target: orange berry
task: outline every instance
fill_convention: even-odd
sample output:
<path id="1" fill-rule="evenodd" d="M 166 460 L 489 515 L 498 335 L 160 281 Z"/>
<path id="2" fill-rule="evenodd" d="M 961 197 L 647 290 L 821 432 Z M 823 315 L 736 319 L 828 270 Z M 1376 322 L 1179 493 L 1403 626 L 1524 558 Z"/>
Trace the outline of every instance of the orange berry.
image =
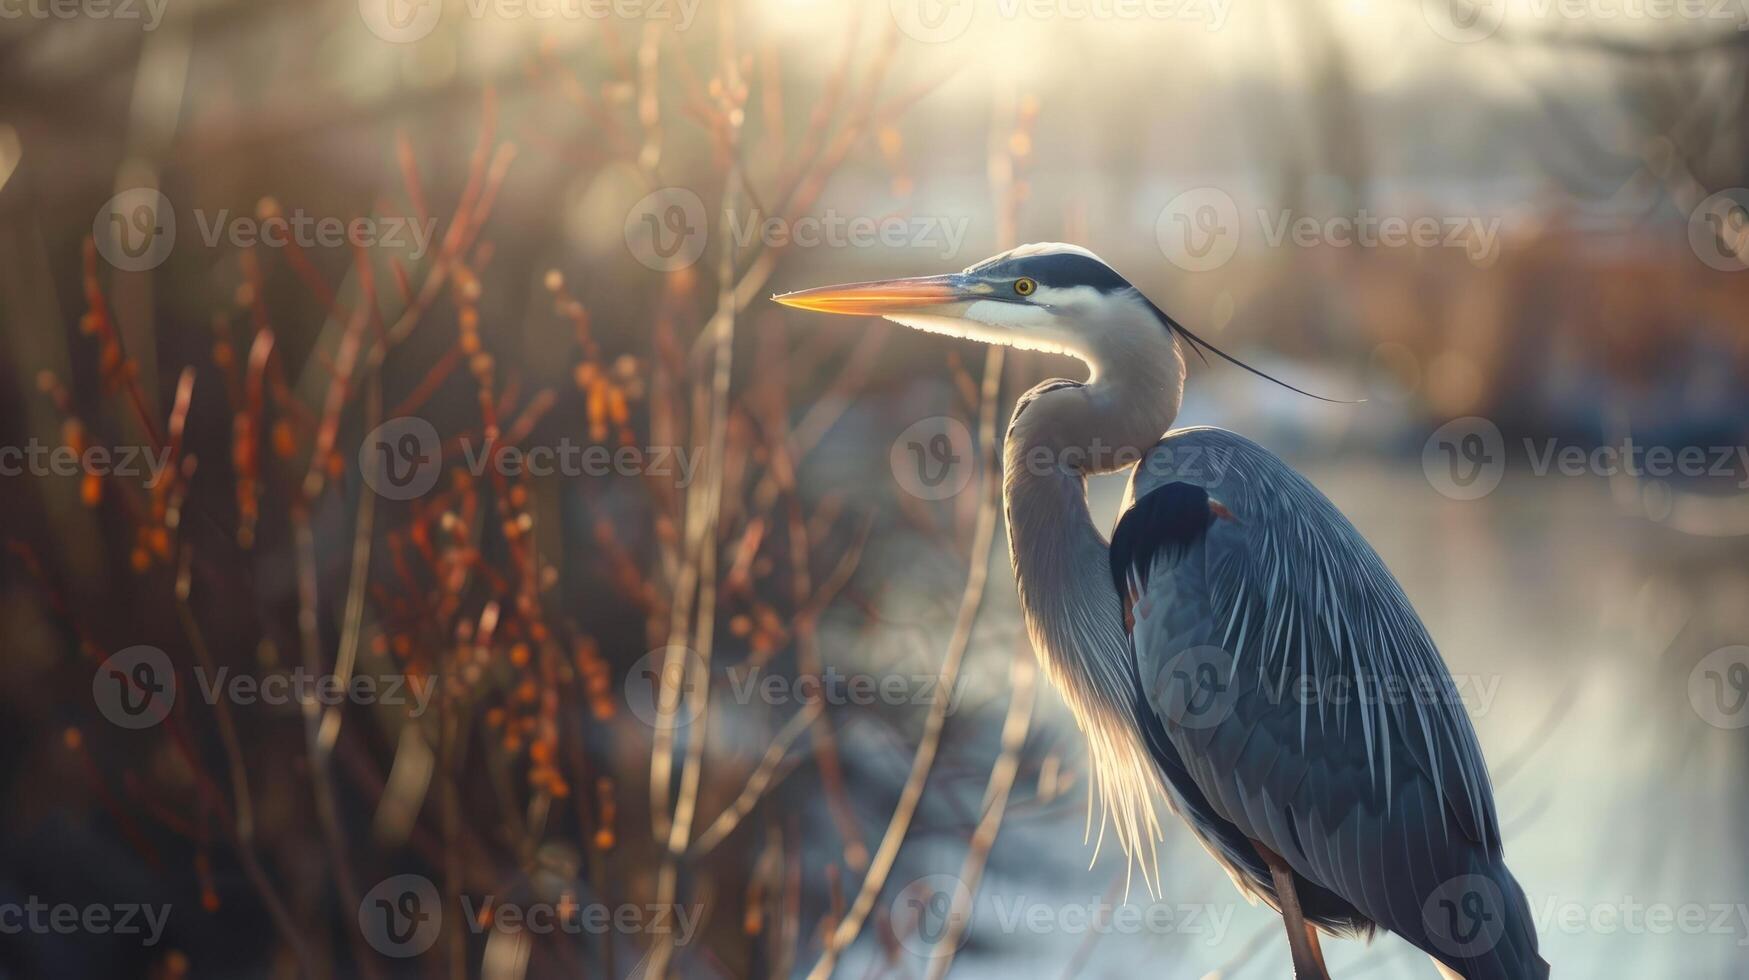
<path id="1" fill-rule="evenodd" d="M 292 427 L 288 421 L 282 419 L 275 422 L 272 428 L 272 444 L 275 453 L 282 459 L 288 459 L 296 454 L 296 442 Z"/>

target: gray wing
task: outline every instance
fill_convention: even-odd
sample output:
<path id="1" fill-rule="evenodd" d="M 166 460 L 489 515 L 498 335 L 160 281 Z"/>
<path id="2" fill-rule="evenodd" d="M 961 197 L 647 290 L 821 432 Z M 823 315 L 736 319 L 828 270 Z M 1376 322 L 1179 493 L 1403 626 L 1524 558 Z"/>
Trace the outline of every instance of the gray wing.
<path id="1" fill-rule="evenodd" d="M 1143 722 L 1154 727 L 1159 759 L 1179 805 L 1201 798 L 1217 836 L 1244 835 L 1283 856 L 1300 877 L 1471 976 L 1535 976 L 1536 946 L 1523 896 L 1502 862 L 1498 821 L 1480 748 L 1450 675 L 1403 592 L 1370 546 L 1322 494 L 1265 449 L 1221 429 L 1188 429 L 1168 435 L 1138 466 L 1128 507 L 1112 539 L 1113 577 L 1129 608 Z M 1455 942 L 1473 931 L 1458 926 L 1448 942 L 1439 917 L 1454 883 L 1488 892 L 1483 917 L 1501 927 L 1484 949 Z"/>

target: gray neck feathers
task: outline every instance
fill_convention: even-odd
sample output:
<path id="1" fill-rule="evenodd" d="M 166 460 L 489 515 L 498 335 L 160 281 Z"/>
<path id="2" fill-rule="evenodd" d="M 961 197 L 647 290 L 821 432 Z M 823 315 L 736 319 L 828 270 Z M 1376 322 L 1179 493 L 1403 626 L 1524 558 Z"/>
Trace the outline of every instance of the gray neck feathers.
<path id="1" fill-rule="evenodd" d="M 1133 713 L 1132 659 L 1120 599 L 1111 582 L 1107 542 L 1094 523 L 1087 506 L 1085 473 L 1108 472 L 1133 463 L 1172 425 L 1181 399 L 1184 365 L 1174 340 L 1163 327 L 1151 322 L 1094 338 L 1087 358 L 1093 374 L 1085 386 L 1046 382 L 1021 398 L 1005 441 L 1004 504 L 1020 599 L 1031 641 L 1046 674 L 1062 694 L 1088 740 L 1094 778 L 1089 792 L 1099 817 L 1101 841 L 1108 818 L 1123 850 L 1149 875 L 1159 828 L 1152 799 L 1160 784 L 1154 762 L 1141 741 Z"/>

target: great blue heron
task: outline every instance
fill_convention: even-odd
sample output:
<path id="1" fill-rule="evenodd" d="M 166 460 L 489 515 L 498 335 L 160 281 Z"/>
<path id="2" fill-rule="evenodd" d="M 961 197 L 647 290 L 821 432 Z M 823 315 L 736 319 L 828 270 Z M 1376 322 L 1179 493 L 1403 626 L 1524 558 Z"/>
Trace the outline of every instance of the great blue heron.
<path id="1" fill-rule="evenodd" d="M 1363 537 L 1316 488 L 1270 452 L 1234 433 L 1208 426 L 1168 432 L 1180 407 L 1185 369 L 1179 341 L 1239 363 L 1183 328 L 1098 257 L 1080 247 L 1044 243 L 1016 248 L 955 274 L 824 287 L 774 297 L 788 306 L 833 313 L 883 316 L 922 331 L 1074 356 L 1090 369 L 1087 381 L 1048 380 L 1020 397 L 1005 438 L 1003 499 L 1020 599 L 1034 649 L 1088 738 L 1098 806 L 1132 859 L 1151 851 L 1160 833 L 1153 804 L 1157 787 L 1247 897 L 1262 899 L 1283 916 L 1297 977 L 1327 977 L 1317 933 L 1367 938 L 1383 927 L 1430 954 L 1444 974 L 1472 979 L 1546 977 L 1527 901 L 1506 866 L 1490 782 L 1477 740 L 1446 666 L 1401 588 Z M 1085 477 L 1135 466 L 1109 546 L 1089 515 Z"/>

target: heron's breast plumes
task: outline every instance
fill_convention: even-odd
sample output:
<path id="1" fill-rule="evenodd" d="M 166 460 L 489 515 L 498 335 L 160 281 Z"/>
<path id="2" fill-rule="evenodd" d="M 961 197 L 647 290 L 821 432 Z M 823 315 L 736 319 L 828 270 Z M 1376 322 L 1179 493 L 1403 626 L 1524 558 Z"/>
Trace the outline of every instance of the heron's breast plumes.
<path id="1" fill-rule="evenodd" d="M 1151 891 L 1157 887 L 1157 842 L 1163 838 L 1156 806 L 1163 789 L 1156 764 L 1142 741 L 1134 717 L 1135 689 L 1121 602 L 1110 579 L 1107 546 L 1091 522 L 1080 482 L 1011 471 L 1003 490 L 1018 589 L 1029 635 L 1045 674 L 1062 695 L 1086 739 L 1091 770 L 1088 836 L 1093 839 L 1095 821 L 1101 845 L 1108 827 Z"/>

